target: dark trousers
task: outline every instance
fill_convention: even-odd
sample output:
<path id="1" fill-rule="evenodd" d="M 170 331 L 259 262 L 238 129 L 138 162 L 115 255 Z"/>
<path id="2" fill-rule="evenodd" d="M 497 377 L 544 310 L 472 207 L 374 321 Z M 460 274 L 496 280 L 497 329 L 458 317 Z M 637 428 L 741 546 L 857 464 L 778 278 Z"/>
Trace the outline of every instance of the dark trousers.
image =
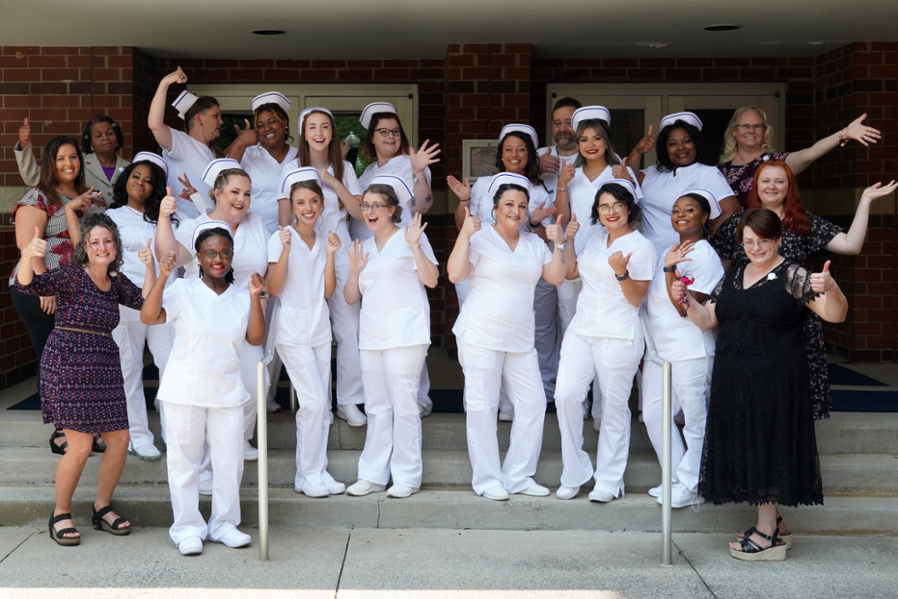
<path id="1" fill-rule="evenodd" d="M 54 330 L 55 315 L 48 314 L 41 310 L 39 297 L 22 294 L 14 286 L 10 286 L 11 299 L 27 329 L 38 360 L 38 373 L 37 380 L 39 397 L 41 388 L 40 361 L 44 347 L 50 334 Z"/>

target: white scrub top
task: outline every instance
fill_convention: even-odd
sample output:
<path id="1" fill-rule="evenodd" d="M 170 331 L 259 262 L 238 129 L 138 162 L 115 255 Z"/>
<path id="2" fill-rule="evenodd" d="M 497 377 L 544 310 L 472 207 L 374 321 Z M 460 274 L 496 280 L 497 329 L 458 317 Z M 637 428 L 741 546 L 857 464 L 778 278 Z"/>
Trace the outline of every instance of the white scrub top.
<path id="1" fill-rule="evenodd" d="M 379 252 L 373 239 L 365 243 L 364 252 L 369 254 L 368 261 L 359 276 L 359 288 L 363 297 L 360 321 L 359 348 L 363 350 L 381 350 L 418 345 L 430 345 L 431 339 L 430 322 L 430 309 L 425 287 L 418 277 L 417 270 L 412 250 L 405 238 L 403 230 L 399 228 L 385 243 L 383 249 Z M 422 233 L 420 238 L 421 248 L 428 260 L 434 264 L 438 264 L 426 235 Z"/>
<path id="2" fill-rule="evenodd" d="M 258 144 L 245 149 L 241 164 L 250 177 L 252 184 L 252 208 L 254 213 L 261 217 L 269 234 L 277 233 L 278 229 L 278 201 L 280 192 L 281 176 L 284 165 L 295 161 L 298 151 L 295 147 L 289 146 L 288 153 L 284 161 L 279 163 L 265 148 Z"/>
<path id="3" fill-rule="evenodd" d="M 396 155 L 382 166 L 378 166 L 376 161 L 369 165 L 358 180 L 362 193 L 367 188 L 374 177 L 382 175 L 391 175 L 401 178 L 412 192 L 414 192 L 414 175 L 410 157 L 406 155 Z M 365 223 L 351 218 L 349 228 L 350 235 L 353 240 L 359 239 L 364 241 L 373 237 L 373 232 L 369 230 Z M 397 224 L 401 227 L 411 224 L 412 214 L 409 202 L 401 203 L 402 210 L 400 223 Z M 431 184 L 431 173 L 429 167 L 425 169 L 425 177 L 429 187 Z"/>
<path id="4" fill-rule="evenodd" d="M 106 214 L 118 225 L 119 233 L 122 244 L 122 271 L 137 287 L 142 287 L 146 272 L 146 267 L 140 260 L 138 255 L 139 250 L 145 248 L 147 240 L 152 240 L 150 248 L 154 250 L 156 225 L 144 220 L 144 214 L 126 206 L 106 211 Z M 171 285 L 177 277 L 173 272 L 166 283 L 167 287 Z M 155 265 L 157 277 L 161 273 L 157 261 Z M 177 227 L 176 223 L 172 222 L 172 227 Z"/>
<path id="5" fill-rule="evenodd" d="M 640 281 L 652 281 L 656 256 L 653 245 L 636 230 L 619 238 L 608 247 L 608 230 L 600 224 L 598 230 L 591 238 L 578 256 L 578 267 L 583 286 L 577 302 L 576 313 L 568 329 L 583 337 L 596 337 L 632 340 L 640 336 L 639 309 L 627 301 L 608 259 L 614 252 L 621 251 L 624 256 L 632 253 L 627 268 L 630 278 Z"/>
<path id="6" fill-rule="evenodd" d="M 200 279 L 180 279 L 164 292 L 162 305 L 166 313 L 166 323 L 171 325 L 174 337 L 172 349 L 159 387 L 158 399 L 176 404 L 209 407 L 235 407 L 243 405 L 249 398 L 241 379 L 240 358 L 245 341 L 250 315 L 250 297 L 232 285 L 219 296 Z"/>
<path id="7" fill-rule="evenodd" d="M 162 149 L 162 156 L 168 167 L 168 185 L 176 197 L 180 194 L 185 186 L 177 180 L 186 173 L 191 184 L 203 198 L 208 198 L 210 188 L 203 180 L 202 176 L 210 162 L 216 158 L 212 150 L 207 146 L 184 132 L 169 128 L 172 138 L 172 151 Z M 194 218 L 199 214 L 199 210 L 189 201 L 178 197 L 178 212 L 186 218 Z"/>
<path id="8" fill-rule="evenodd" d="M 604 228 L 599 221 L 593 225 L 591 221 L 591 213 L 597 191 L 605 183 L 614 179 L 612 168 L 610 165 L 591 182 L 584 173 L 582 166 L 576 169 L 574 178 L 568 184 L 568 196 L 570 208 L 573 214 L 577 214 L 577 219 L 580 224 L 580 228 L 575 239 L 575 253 L 579 256 L 592 236 Z M 642 192 L 635 175 L 631 168 L 627 167 L 633 180 L 637 195 L 636 200 L 641 201 L 643 197 Z M 645 280 L 650 280 L 652 276 L 648 276 Z"/>
<path id="9" fill-rule="evenodd" d="M 291 239 L 285 286 L 280 295 L 280 310 L 276 342 L 291 345 L 314 347 L 331 341 L 329 313 L 325 298 L 326 238 L 317 234 L 311 250 L 291 225 L 289 228 Z M 277 263 L 281 257 L 283 246 L 278 233 L 274 233 L 268 240 L 268 263 Z"/>
<path id="10" fill-rule="evenodd" d="M 541 179 L 545 184 L 550 193 L 554 193 L 557 187 L 558 176 L 558 172 L 546 172 L 541 175 Z M 562 166 L 574 164 L 579 154 L 578 152 L 568 156 L 561 156 L 558 152 L 557 146 L 552 146 L 552 155 L 558 158 L 561 162 Z M 547 153 L 549 147 L 538 148 L 537 152 L 538 156 L 542 156 Z"/>
<path id="11" fill-rule="evenodd" d="M 497 351 L 514 352 L 526 352 L 534 348 L 534 326 L 533 305 L 535 288 L 542 274 L 543 266 L 552 261 L 552 253 L 537 235 L 527 232 L 521 232 L 518 244 L 513 252 L 492 226 L 485 226 L 471 237 L 469 259 L 472 266 L 467 279 L 471 287 L 452 332 L 458 337 L 464 337 L 465 343 Z"/>
<path id="12" fill-rule="evenodd" d="M 232 233 L 234 240 L 234 254 L 232 265 L 234 272 L 235 286 L 242 291 L 246 291 L 253 272 L 257 272 L 264 277 L 268 266 L 268 240 L 269 236 L 261 218 L 250 211 L 245 214 L 237 229 L 236 234 Z M 194 258 L 184 266 L 185 270 L 185 278 L 197 278 L 199 274 L 199 264 L 195 257 L 196 252 L 193 245 L 193 234 L 197 225 L 212 220 L 206 212 L 196 218 L 182 222 L 175 234 L 177 241 L 183 245 Z"/>
<path id="13" fill-rule="evenodd" d="M 682 360 L 702 358 L 714 354 L 715 336 L 713 331 L 703 332 L 687 318 L 682 318 L 669 299 L 665 274 L 662 270 L 664 266 L 664 255 L 659 258 L 646 300 L 646 307 L 649 320 L 649 328 L 660 356 L 666 360 Z M 725 273 L 719 257 L 711 245 L 705 240 L 700 240 L 688 255 L 691 261 L 680 262 L 677 266 L 682 276 L 691 276 L 695 281 L 688 286 L 689 290 L 710 295 Z"/>
<path id="14" fill-rule="evenodd" d="M 472 187 L 471 201 L 469 207 L 471 214 L 480 218 L 482 227 L 490 226 L 495 223 L 493 198 L 495 193 L 489 194 L 489 188 L 495 176 L 479 177 Z M 554 194 L 550 194 L 542 185 L 536 185 L 531 188 L 529 196 L 528 209 L 528 216 L 545 201 L 544 209 L 554 205 Z M 547 225 L 554 222 L 554 217 L 548 217 L 543 223 Z M 524 222 L 520 230 L 529 232 Z"/>
<path id="15" fill-rule="evenodd" d="M 674 171 L 659 171 L 655 165 L 643 170 L 644 175 L 642 190 L 644 197 L 640 204 L 642 215 L 641 233 L 653 243 L 659 256 L 664 255 L 679 238 L 679 234 L 674 231 L 671 224 L 671 214 L 674 203 L 687 188 L 703 188 L 709 190 L 718 200 L 734 195 L 723 175 L 717 168 L 694 162 L 691 166 L 678 168 Z"/>

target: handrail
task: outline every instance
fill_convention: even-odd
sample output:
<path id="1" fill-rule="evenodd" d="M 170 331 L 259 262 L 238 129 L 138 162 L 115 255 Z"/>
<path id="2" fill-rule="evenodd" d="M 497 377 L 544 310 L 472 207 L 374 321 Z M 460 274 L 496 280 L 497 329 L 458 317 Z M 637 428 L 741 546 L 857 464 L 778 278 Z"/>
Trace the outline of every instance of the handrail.
<path id="1" fill-rule="evenodd" d="M 274 359 L 278 320 L 280 311 L 280 305 L 279 298 L 273 297 L 268 301 L 273 302 L 269 324 L 264 345 L 264 352 L 262 360 L 257 363 L 257 446 L 259 454 L 257 463 L 258 467 L 258 505 L 260 540 L 260 561 L 269 561 L 269 514 L 268 491 L 268 440 L 265 380 L 266 366 Z"/>

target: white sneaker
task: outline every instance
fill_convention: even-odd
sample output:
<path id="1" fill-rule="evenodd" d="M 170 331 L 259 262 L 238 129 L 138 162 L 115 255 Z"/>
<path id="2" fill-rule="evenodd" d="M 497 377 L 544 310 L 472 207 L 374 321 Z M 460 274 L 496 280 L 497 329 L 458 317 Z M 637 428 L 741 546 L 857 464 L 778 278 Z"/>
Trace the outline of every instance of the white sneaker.
<path id="1" fill-rule="evenodd" d="M 130 446 L 128 452 L 131 455 L 136 456 L 139 460 L 152 461 L 159 460 L 161 457 L 161 452 L 152 443 L 148 443 L 136 448 Z"/>
<path id="2" fill-rule="evenodd" d="M 561 485 L 556 492 L 556 496 L 558 499 L 567 500 L 573 499 L 580 491 L 580 487 L 568 487 Z"/>
<path id="3" fill-rule="evenodd" d="M 663 483 L 655 487 L 649 489 L 648 493 L 651 497 L 660 498 L 663 492 Z"/>
<path id="4" fill-rule="evenodd" d="M 221 543 L 230 548 L 237 548 L 244 547 L 250 544 L 251 540 L 250 535 L 241 532 L 236 528 L 232 528 L 218 538 L 209 538 L 210 541 Z"/>
<path id="5" fill-rule="evenodd" d="M 312 484 L 307 481 L 304 481 L 298 491 L 307 496 L 313 498 L 321 498 L 330 496 L 329 488 L 324 484 Z"/>
<path id="6" fill-rule="evenodd" d="M 638 415 L 638 422 L 643 423 L 644 423 L 644 417 L 642 411 L 640 411 Z"/>
<path id="7" fill-rule="evenodd" d="M 421 418 L 429 417 L 432 413 L 432 404 L 430 407 L 426 407 L 419 404 L 419 413 Z"/>
<path id="8" fill-rule="evenodd" d="M 281 406 L 273 399 L 268 399 L 266 403 L 266 413 L 274 413 L 281 412 L 282 410 Z"/>
<path id="9" fill-rule="evenodd" d="M 388 497 L 397 498 L 406 498 L 410 496 L 414 493 L 418 492 L 419 489 L 410 487 L 404 485 L 394 484 L 388 489 L 387 494 Z"/>
<path id="10" fill-rule="evenodd" d="M 247 461 L 254 461 L 258 460 L 259 454 L 258 449 L 253 447 L 247 442 L 244 449 L 244 459 Z"/>
<path id="11" fill-rule="evenodd" d="M 509 499 L 509 495 L 502 486 L 497 485 L 490 488 L 485 491 L 482 496 L 488 499 L 496 501 L 505 501 Z"/>
<path id="12" fill-rule="evenodd" d="M 338 406 L 337 411 L 337 416 L 341 419 L 346 420 L 348 425 L 352 427 L 360 427 L 367 424 L 367 416 L 359 410 L 358 406 L 353 404 L 345 406 Z"/>
<path id="13" fill-rule="evenodd" d="M 602 489 L 597 488 L 590 492 L 588 496 L 590 501 L 594 502 L 609 503 L 615 499 L 614 495 L 610 492 L 606 491 Z"/>
<path id="14" fill-rule="evenodd" d="M 509 410 L 500 410 L 498 414 L 498 421 L 503 422 L 512 422 L 514 417 L 513 411 Z"/>
<path id="15" fill-rule="evenodd" d="M 375 492 L 379 492 L 385 490 L 385 485 L 376 484 L 365 480 L 359 479 L 358 481 L 346 489 L 346 493 L 352 496 L 363 496 Z"/>
<path id="16" fill-rule="evenodd" d="M 198 536 L 191 536 L 183 540 L 178 544 L 178 548 L 181 555 L 198 555 L 202 553 L 203 549 L 203 540 Z"/>
<path id="17" fill-rule="evenodd" d="M 682 483 L 678 483 L 672 486 L 671 498 L 671 508 L 681 508 L 693 505 L 698 505 L 705 502 L 705 498 L 689 490 Z M 663 504 L 663 500 L 661 496 L 657 500 L 659 504 Z"/>
<path id="18" fill-rule="evenodd" d="M 213 482 L 211 478 L 207 480 L 201 480 L 199 484 L 199 494 L 206 496 L 211 496 L 213 489 Z"/>
<path id="19" fill-rule="evenodd" d="M 593 430 L 600 433 L 602 421 L 601 417 L 599 418 L 595 418 L 593 421 Z"/>
<path id="20" fill-rule="evenodd" d="M 328 490 L 331 495 L 336 495 L 344 493 L 346 490 L 346 486 L 342 483 L 335 480 L 327 471 L 322 473 L 322 477 L 323 483 L 327 486 Z"/>
<path id="21" fill-rule="evenodd" d="M 551 493 L 548 488 L 535 483 L 527 488 L 517 493 L 529 496 L 542 497 L 547 496 Z"/>
<path id="22" fill-rule="evenodd" d="M 332 425 L 334 424 L 335 418 L 334 413 L 331 409 L 328 413 L 329 415 L 329 424 Z"/>

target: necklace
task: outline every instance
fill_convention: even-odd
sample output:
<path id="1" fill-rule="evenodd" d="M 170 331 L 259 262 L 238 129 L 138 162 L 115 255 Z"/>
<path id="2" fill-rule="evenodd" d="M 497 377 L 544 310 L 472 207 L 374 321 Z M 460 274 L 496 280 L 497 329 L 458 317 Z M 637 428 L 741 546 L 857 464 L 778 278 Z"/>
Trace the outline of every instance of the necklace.
<path id="1" fill-rule="evenodd" d="M 518 243 L 520 239 L 520 235 L 516 236 L 518 237 L 512 241 L 505 238 L 498 230 L 495 223 L 492 226 L 496 232 L 499 237 L 505 241 L 508 245 L 511 251 L 514 252 Z"/>

